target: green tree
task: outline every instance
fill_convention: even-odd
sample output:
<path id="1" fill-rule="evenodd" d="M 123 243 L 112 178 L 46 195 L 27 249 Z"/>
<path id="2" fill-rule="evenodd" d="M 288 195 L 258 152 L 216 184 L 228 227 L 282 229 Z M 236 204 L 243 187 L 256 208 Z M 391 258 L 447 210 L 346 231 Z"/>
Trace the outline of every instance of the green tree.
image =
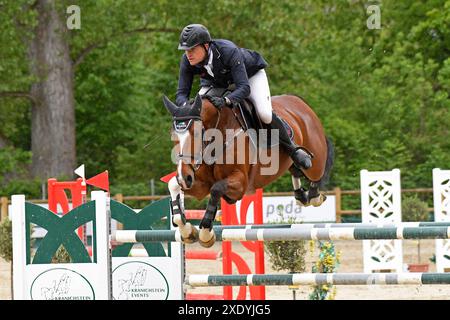
<path id="1" fill-rule="evenodd" d="M 207 25 L 214 38 L 227 38 L 242 46 L 261 52 L 270 65 L 267 69 L 272 95 L 291 93 L 304 97 L 317 113 L 336 148 L 336 160 L 329 187 L 339 186 L 343 189 L 358 189 L 360 169 L 389 170 L 395 167 L 402 169 L 402 187 L 431 186 L 431 169 L 435 167 L 445 168 L 450 161 L 447 118 L 450 108 L 450 31 L 450 0 L 435 0 L 412 3 L 406 0 L 381 2 L 381 29 L 368 30 L 366 6 L 377 2 L 325 0 L 294 1 L 256 0 L 241 2 L 226 0 L 212 2 L 205 0 L 191 2 L 178 0 L 130 1 L 99 0 L 95 1 L 18 0 L 14 1 L 0 1 L 0 100 L 0 177 L 4 186 L 16 179 L 29 179 L 28 168 L 46 178 L 63 173 L 70 177 L 76 163 L 87 163 L 87 176 L 109 169 L 111 173 L 111 183 L 125 190 L 138 183 L 145 184 L 175 169 L 170 160 L 170 118 L 160 103 L 163 93 L 173 99 L 176 91 L 180 53 L 177 48 L 178 35 L 184 25 L 195 22 Z M 47 115 L 61 107 L 74 111 L 76 122 L 52 120 L 48 126 L 37 126 L 36 113 L 44 109 Z M 72 4 L 79 5 L 81 10 L 81 30 L 63 31 L 67 7 Z M 50 44 L 43 40 L 55 38 L 64 50 L 50 62 L 32 52 L 32 43 L 42 47 L 41 52 L 53 52 Z M 51 130 L 70 131 L 73 124 L 76 141 L 76 153 L 72 143 L 54 143 L 58 134 Z M 44 77 L 45 69 L 58 70 L 53 63 L 62 63 L 69 72 L 62 79 Z M 275 191 L 292 190 L 290 178 L 287 174 L 266 188 Z M 71 154 L 64 170 L 49 164 L 44 171 L 39 161 L 59 163 L 64 158 L 61 153 Z M 61 31 L 45 35 L 38 32 L 53 24 L 62 25 Z M 55 85 L 64 84 L 54 97 L 46 93 Z M 165 191 L 165 184 L 157 183 L 158 190 Z M 36 133 L 37 127 L 42 131 L 42 140 Z M 50 13 L 54 13 L 49 20 L 41 18 Z M 63 123 L 68 127 L 57 128 L 56 123 Z M 45 107 L 38 111 L 39 102 Z M 196 80 L 193 92 L 199 87 Z"/>

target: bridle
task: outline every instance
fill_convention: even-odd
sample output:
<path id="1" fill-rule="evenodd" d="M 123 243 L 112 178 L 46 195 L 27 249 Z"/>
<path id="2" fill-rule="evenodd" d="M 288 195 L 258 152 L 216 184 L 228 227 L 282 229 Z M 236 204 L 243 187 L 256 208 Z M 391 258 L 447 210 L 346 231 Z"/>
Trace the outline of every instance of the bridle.
<path id="1" fill-rule="evenodd" d="M 180 133 L 184 133 L 188 131 L 192 125 L 197 121 L 201 121 L 201 129 L 202 131 L 201 136 L 202 146 L 201 150 L 205 149 L 211 142 L 206 142 L 204 138 L 205 133 L 206 129 L 201 118 L 196 116 L 186 116 L 182 117 L 174 118 L 173 125 L 175 132 Z M 202 151 L 200 151 L 200 154 L 188 155 L 184 155 L 180 147 L 180 153 L 177 154 L 176 159 L 177 161 L 182 160 L 190 160 L 185 162 L 185 164 L 188 164 L 195 173 L 199 169 L 203 162 L 203 156 Z M 217 129 L 220 121 L 220 110 L 217 109 L 217 119 L 215 125 L 213 129 Z"/>
<path id="2" fill-rule="evenodd" d="M 200 153 L 192 155 L 186 155 L 182 153 L 182 149 L 180 147 L 180 151 L 176 157 L 176 161 L 184 160 L 184 163 L 188 165 L 194 172 L 198 171 L 198 170 L 203 163 L 204 158 L 202 152 L 204 150 L 213 142 L 211 141 L 205 141 L 204 136 L 206 131 L 205 127 L 201 118 L 197 116 L 186 116 L 182 117 L 174 118 L 173 126 L 175 131 L 181 134 L 187 132 L 193 124 L 197 121 L 201 121 L 201 128 L 202 132 L 201 135 L 202 147 Z M 236 114 L 233 109 L 233 113 L 239 124 L 240 128 L 234 135 L 224 142 L 223 146 L 223 150 L 226 150 L 231 143 L 241 134 L 245 132 L 243 128 L 243 125 L 237 114 Z M 218 130 L 219 125 L 221 117 L 221 113 L 219 109 L 215 109 L 217 110 L 217 118 L 214 127 L 208 129 L 214 129 Z M 217 154 L 215 156 L 213 160 L 217 159 Z M 212 160 L 210 164 L 214 163 Z"/>

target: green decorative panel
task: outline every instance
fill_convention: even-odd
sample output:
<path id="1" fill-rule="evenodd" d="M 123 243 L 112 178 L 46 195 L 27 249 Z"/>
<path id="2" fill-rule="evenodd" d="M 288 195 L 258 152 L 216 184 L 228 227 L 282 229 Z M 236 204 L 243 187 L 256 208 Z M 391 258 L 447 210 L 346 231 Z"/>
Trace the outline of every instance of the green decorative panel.
<path id="1" fill-rule="evenodd" d="M 92 221 L 95 235 L 95 202 L 91 201 L 76 208 L 61 217 L 43 207 L 27 202 L 25 203 L 26 221 L 26 238 L 27 248 L 26 252 L 27 256 L 26 259 L 27 264 L 46 264 L 52 262 L 52 258 L 61 245 L 66 249 L 71 258 L 73 263 L 93 263 L 85 246 L 76 233 L 76 229 L 85 224 Z M 47 230 L 47 233 L 41 242 L 31 262 L 30 233 L 31 223 L 35 224 Z M 96 262 L 95 254 L 94 256 L 94 262 Z"/>
<path id="2" fill-rule="evenodd" d="M 164 221 L 162 225 L 166 230 L 170 229 L 170 225 L 171 221 L 170 216 L 170 198 L 165 198 L 152 203 L 145 207 L 138 213 L 128 206 L 114 200 L 111 200 L 110 204 L 111 210 L 111 218 L 123 224 L 123 230 L 155 230 L 156 225 L 161 227 L 161 221 Z M 163 243 L 145 243 L 143 245 L 148 255 L 152 257 L 161 257 L 170 256 L 170 245 L 168 245 L 169 250 L 167 255 L 162 244 Z M 126 243 L 116 247 L 112 252 L 113 257 L 127 257 L 133 247 L 133 243 Z M 166 220 L 161 219 L 166 218 Z"/>

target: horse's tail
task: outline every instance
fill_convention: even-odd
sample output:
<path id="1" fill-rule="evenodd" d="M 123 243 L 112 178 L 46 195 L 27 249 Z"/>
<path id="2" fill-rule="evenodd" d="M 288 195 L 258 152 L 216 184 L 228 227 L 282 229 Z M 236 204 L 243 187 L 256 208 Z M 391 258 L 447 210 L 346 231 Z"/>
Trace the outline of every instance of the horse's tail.
<path id="1" fill-rule="evenodd" d="M 332 142 L 329 138 L 330 137 L 326 137 L 327 147 L 327 159 L 326 161 L 324 173 L 322 177 L 319 182 L 319 188 L 323 190 L 326 185 L 329 181 L 331 173 L 332 168 L 334 163 L 334 157 L 335 155 L 334 150 L 334 146 Z"/>

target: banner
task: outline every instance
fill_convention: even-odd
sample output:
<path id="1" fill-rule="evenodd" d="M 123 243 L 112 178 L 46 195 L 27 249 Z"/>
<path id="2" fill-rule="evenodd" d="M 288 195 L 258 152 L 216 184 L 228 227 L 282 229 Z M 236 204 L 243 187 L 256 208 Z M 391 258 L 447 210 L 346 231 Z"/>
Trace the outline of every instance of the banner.
<path id="1" fill-rule="evenodd" d="M 295 223 L 334 222 L 336 222 L 336 213 L 335 196 L 327 195 L 327 199 L 321 206 L 317 207 L 310 206 L 306 207 L 297 205 L 295 198 L 292 196 L 268 197 L 263 197 L 263 220 L 264 224 L 269 223 L 280 223 L 282 219 L 286 223 L 289 218 L 295 218 Z M 253 205 L 251 205 L 248 210 L 247 219 L 247 223 L 252 224 L 253 222 Z M 239 200 L 236 204 L 238 211 L 240 206 Z"/>

